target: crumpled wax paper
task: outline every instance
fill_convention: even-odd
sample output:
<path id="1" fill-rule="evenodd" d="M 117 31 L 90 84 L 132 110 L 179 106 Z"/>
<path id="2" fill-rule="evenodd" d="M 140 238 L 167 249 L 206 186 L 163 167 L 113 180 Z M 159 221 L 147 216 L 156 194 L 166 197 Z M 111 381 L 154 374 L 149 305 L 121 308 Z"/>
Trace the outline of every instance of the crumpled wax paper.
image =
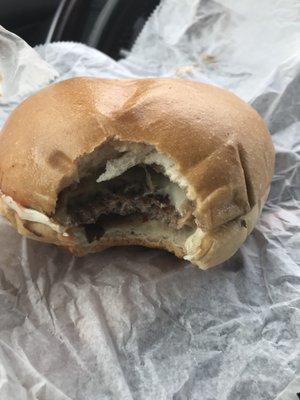
<path id="1" fill-rule="evenodd" d="M 214 83 L 232 90 L 254 106 L 267 122 L 276 148 L 276 169 L 269 198 L 259 222 L 245 244 L 232 258 L 215 269 L 202 271 L 166 252 L 135 247 L 111 249 L 82 258 L 76 258 L 53 246 L 34 242 L 21 237 L 1 218 L 0 228 L 0 399 L 7 400 L 98 400 L 107 399 L 168 400 L 247 400 L 296 399 L 299 388 L 300 319 L 299 314 L 300 288 L 300 4 L 298 0 L 262 0 L 258 1 L 210 0 L 164 0 L 153 13 L 130 53 L 121 62 L 116 62 L 98 51 L 77 43 L 54 43 L 36 48 L 39 55 L 62 79 L 77 75 L 129 76 L 158 75 L 173 75 Z M 0 124 L 20 100 L 55 78 L 50 73 L 37 82 L 40 73 L 32 74 L 32 88 L 24 87 L 19 75 L 18 91 L 8 92 L 1 102 Z M 13 57 L 4 62 L 13 68 Z M 28 52 L 28 66 L 32 58 Z"/>
<path id="2" fill-rule="evenodd" d="M 51 66 L 41 59 L 33 49 L 22 39 L 13 33 L 0 26 L 0 63 L 1 67 L 0 74 L 0 81 L 1 85 L 0 90 L 0 94 L 19 95 L 25 92 L 32 91 L 36 89 L 47 80 L 55 79 L 59 76 L 56 71 Z"/>

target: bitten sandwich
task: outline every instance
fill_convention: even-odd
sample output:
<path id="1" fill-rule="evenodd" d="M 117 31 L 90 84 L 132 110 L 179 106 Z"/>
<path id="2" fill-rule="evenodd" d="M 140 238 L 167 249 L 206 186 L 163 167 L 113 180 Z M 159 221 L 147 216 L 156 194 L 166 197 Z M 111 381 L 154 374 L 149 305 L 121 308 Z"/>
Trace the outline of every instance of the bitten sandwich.
<path id="1" fill-rule="evenodd" d="M 269 132 L 257 112 L 233 94 L 213 86 L 196 82 L 169 78 L 129 79 L 110 79 L 78 77 L 51 85 L 26 99 L 9 116 L 0 134 L 0 211 L 21 234 L 30 238 L 59 245 L 78 255 L 99 251 L 112 246 L 137 245 L 164 249 L 205 269 L 223 262 L 235 253 L 253 229 L 268 195 L 274 164 L 274 151 Z"/>

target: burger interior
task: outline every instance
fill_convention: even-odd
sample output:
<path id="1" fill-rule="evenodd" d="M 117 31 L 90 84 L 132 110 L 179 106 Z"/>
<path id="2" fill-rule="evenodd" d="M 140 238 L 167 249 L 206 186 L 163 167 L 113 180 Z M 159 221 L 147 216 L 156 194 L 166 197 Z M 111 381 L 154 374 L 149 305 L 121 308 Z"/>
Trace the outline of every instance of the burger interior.
<path id="1" fill-rule="evenodd" d="M 178 236 L 179 231 L 183 242 L 196 228 L 193 215 L 194 204 L 187 199 L 185 190 L 174 179 L 170 179 L 170 171 L 172 167 L 169 160 L 163 159 L 152 146 L 135 143 L 124 143 L 115 141 L 105 144 L 91 154 L 83 157 L 78 164 L 78 175 L 74 181 L 62 190 L 58 197 L 55 217 L 63 226 L 81 228 L 87 242 L 91 243 L 97 241 L 113 228 L 134 225 L 134 227 L 152 224 Z M 138 232 L 131 231 L 132 236 Z"/>

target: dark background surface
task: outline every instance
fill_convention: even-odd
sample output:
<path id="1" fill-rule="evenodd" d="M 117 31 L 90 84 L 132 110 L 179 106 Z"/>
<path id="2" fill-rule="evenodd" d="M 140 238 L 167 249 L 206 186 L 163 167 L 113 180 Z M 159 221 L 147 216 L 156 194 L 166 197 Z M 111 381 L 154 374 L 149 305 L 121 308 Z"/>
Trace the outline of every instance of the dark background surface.
<path id="1" fill-rule="evenodd" d="M 96 48 L 116 59 L 121 57 L 120 51 L 124 49 L 129 50 L 140 32 L 145 22 L 159 2 L 159 0 L 0 0 L 0 24 L 21 37 L 32 46 L 50 41 L 78 41 Z"/>
<path id="2" fill-rule="evenodd" d="M 15 33 L 23 38 L 31 45 L 40 44 L 44 42 L 52 20 L 56 10 L 61 0 L 0 0 L 0 24 L 4 26 L 7 29 Z"/>

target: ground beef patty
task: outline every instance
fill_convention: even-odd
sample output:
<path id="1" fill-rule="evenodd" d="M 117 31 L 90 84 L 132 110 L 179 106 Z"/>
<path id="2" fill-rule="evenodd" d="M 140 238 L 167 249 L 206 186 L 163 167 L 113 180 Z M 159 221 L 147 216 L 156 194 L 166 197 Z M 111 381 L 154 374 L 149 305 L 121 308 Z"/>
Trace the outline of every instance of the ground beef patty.
<path id="1" fill-rule="evenodd" d="M 69 209 L 68 212 L 70 219 L 70 224 L 75 225 L 92 224 L 96 222 L 101 215 L 117 214 L 122 216 L 126 216 L 136 214 L 141 214 L 146 219 L 151 219 L 160 220 L 176 229 L 178 221 L 181 218 L 179 214 L 171 204 L 167 196 L 163 196 L 158 194 L 150 194 L 142 196 L 130 196 L 122 194 L 110 193 L 102 197 L 98 196 L 82 205 L 77 205 L 73 209 Z"/>
<path id="2" fill-rule="evenodd" d="M 103 234 L 102 223 L 103 218 L 111 218 L 131 216 L 140 216 L 142 221 L 153 220 L 158 220 L 175 229 L 179 229 L 185 225 L 190 225 L 192 222 L 192 210 L 186 210 L 185 215 L 181 215 L 170 201 L 168 195 L 162 194 L 160 189 L 168 183 L 168 179 L 152 168 L 147 166 L 136 166 L 127 171 L 123 174 L 108 181 L 96 183 L 97 174 L 91 175 L 84 178 L 78 183 L 65 189 L 59 196 L 56 217 L 64 226 L 80 226 L 85 228 L 88 240 L 90 241 Z"/>

